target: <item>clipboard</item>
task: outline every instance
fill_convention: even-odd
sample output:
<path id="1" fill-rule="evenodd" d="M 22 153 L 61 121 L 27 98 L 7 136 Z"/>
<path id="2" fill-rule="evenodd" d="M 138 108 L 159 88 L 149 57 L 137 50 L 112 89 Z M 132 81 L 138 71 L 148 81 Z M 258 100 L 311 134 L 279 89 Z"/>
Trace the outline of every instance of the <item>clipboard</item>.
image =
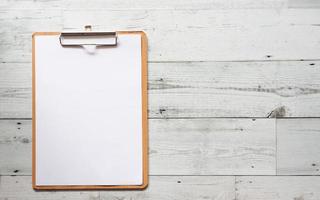
<path id="1" fill-rule="evenodd" d="M 32 185 L 35 190 L 77 190 L 120 189 L 143 189 L 147 187 L 148 183 L 148 130 L 147 107 L 147 38 L 145 33 L 141 31 L 128 31 L 106 32 L 89 32 L 84 32 L 69 33 L 53 32 L 37 32 L 32 34 Z M 141 157 L 141 174 L 141 184 L 114 184 L 110 183 L 106 184 L 94 184 L 94 180 L 87 184 L 42 184 L 38 182 L 39 158 L 39 150 L 44 147 L 39 146 L 39 135 L 38 131 L 39 127 L 37 127 L 39 123 L 43 123 L 38 118 L 37 105 L 38 96 L 37 85 L 38 65 L 37 54 L 36 44 L 37 38 L 42 36 L 59 38 L 56 42 L 60 42 L 61 47 L 71 50 L 74 48 L 79 48 L 83 50 L 80 45 L 95 45 L 95 50 L 100 51 L 99 48 L 110 50 L 116 48 L 125 46 L 127 44 L 121 40 L 121 37 L 128 36 L 137 36 L 141 37 L 141 82 L 141 134 Z M 91 41 L 89 43 L 84 40 L 80 40 L 83 44 L 76 44 L 74 38 L 85 37 L 96 39 L 96 42 Z M 43 55 L 40 51 L 38 55 Z M 121 41 L 117 41 L 119 37 Z M 58 163 L 54 163 L 55 166 Z"/>

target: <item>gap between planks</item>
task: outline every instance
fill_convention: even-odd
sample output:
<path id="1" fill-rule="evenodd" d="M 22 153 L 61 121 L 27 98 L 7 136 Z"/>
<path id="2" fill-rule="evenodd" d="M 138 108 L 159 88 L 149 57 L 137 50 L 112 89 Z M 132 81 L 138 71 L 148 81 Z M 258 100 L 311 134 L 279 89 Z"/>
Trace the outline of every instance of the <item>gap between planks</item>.
<path id="1" fill-rule="evenodd" d="M 148 117 L 148 120 L 159 120 L 184 119 L 279 119 L 293 119 L 320 119 L 320 117 Z M 0 120 L 32 120 L 32 118 L 0 118 Z"/>
<path id="2" fill-rule="evenodd" d="M 219 175 L 209 174 L 203 175 L 199 175 L 175 174 L 171 174 L 163 175 L 151 174 L 153 175 L 148 175 L 148 177 L 319 177 L 320 175 L 251 175 L 243 174 L 231 175 L 225 174 Z M 25 174 L 11 175 L 7 174 L 1 175 L 0 173 L 0 177 L 30 177 L 33 175 L 29 174 Z"/>
<path id="3" fill-rule="evenodd" d="M 157 61 L 149 60 L 148 63 L 180 63 L 184 64 L 193 63 L 221 63 L 228 62 L 245 63 L 249 63 L 254 62 L 252 63 L 259 62 L 301 62 L 306 61 L 304 62 L 313 61 L 320 61 L 319 57 L 314 59 L 279 59 L 261 60 L 197 60 L 187 61 L 179 60 L 169 61 L 171 60 L 165 61 Z M 31 64 L 31 62 L 14 62 L 10 61 L 6 62 L 2 61 L 0 64 Z"/>

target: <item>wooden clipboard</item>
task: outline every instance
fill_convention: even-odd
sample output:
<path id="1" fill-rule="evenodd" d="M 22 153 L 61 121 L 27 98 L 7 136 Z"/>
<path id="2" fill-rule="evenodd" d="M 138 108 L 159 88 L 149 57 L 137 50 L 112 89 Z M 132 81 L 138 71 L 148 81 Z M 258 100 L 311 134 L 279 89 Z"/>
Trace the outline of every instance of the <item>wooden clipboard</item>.
<path id="1" fill-rule="evenodd" d="M 48 36 L 56 36 L 62 34 L 59 32 L 37 32 L 33 33 L 32 38 L 32 185 L 35 190 L 105 190 L 109 189 L 113 190 L 140 189 L 145 189 L 148 184 L 148 122 L 147 113 L 148 115 L 147 106 L 148 105 L 147 94 L 147 38 L 145 33 L 141 31 L 118 31 L 115 33 L 119 35 L 136 34 L 141 35 L 141 69 L 142 103 L 142 157 L 143 177 L 143 183 L 140 185 L 36 185 L 36 150 L 37 152 L 36 143 L 36 125 L 37 121 L 36 110 L 36 66 L 35 59 L 36 61 L 35 48 L 35 37 L 47 35 Z"/>

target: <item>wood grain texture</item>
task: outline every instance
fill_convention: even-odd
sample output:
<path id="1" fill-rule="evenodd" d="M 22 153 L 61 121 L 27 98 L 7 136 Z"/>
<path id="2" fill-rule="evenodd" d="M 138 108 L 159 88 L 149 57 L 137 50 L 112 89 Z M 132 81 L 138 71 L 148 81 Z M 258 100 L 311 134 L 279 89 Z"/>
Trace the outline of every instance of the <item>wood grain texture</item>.
<path id="1" fill-rule="evenodd" d="M 171 120 L 150 120 L 150 173 L 156 175 L 166 175 L 170 174 L 175 175 L 252 175 L 256 174 L 263 175 L 275 175 L 275 119 L 263 119 L 259 120 L 245 119 L 180 119 L 182 120 L 173 119 Z"/>
<path id="2" fill-rule="evenodd" d="M 148 188 L 144 191 L 135 191 L 113 192 L 100 192 L 100 200 L 116 200 L 120 199 L 127 200 L 135 199 L 156 200 L 166 200 L 179 199 L 192 200 L 199 199 L 206 200 L 204 199 L 225 200 L 232 200 L 234 197 L 234 177 L 230 176 L 174 176 L 154 176 L 150 178 L 150 184 Z"/>
<path id="3" fill-rule="evenodd" d="M 158 119 L 156 120 L 149 120 L 149 141 L 150 145 L 149 149 L 150 171 L 150 175 L 241 175 L 252 174 L 267 175 L 274 175 L 276 171 L 275 166 L 275 119 L 259 119 L 255 120 L 249 119 L 179 119 L 166 120 Z M 0 120 L 0 128 L 5 131 L 1 132 L 0 149 L 0 157 L 2 161 L 0 164 L 0 169 L 1 175 L 31 175 L 31 121 L 27 120 Z"/>
<path id="4" fill-rule="evenodd" d="M 172 63 L 154 63 L 150 64 L 149 77 L 149 118 L 210 117 L 312 117 L 310 116 L 318 117 L 320 112 L 320 104 L 318 100 L 320 96 L 320 74 L 319 68 L 320 62 L 297 61 L 295 62 L 238 62 Z"/>
<path id="5" fill-rule="evenodd" d="M 31 49 L 31 45 L 32 33 L 38 31 L 57 31 L 61 30 L 62 26 L 61 10 L 53 9 L 0 9 L 0 24 L 1 28 L 0 35 L 0 50 L 1 54 L 0 58 L 0 62 L 10 62 L 17 63 L 26 62 L 31 63 Z M 31 64 L 30 65 L 31 70 Z"/>
<path id="6" fill-rule="evenodd" d="M 316 0 L 288 0 L 288 7 L 291 8 L 320 8 L 320 1 Z"/>
<path id="7" fill-rule="evenodd" d="M 31 117 L 31 77 L 32 79 L 31 70 L 31 64 L 25 63 L 0 63 L 0 118 L 22 118 Z"/>
<path id="8" fill-rule="evenodd" d="M 5 0 L 0 2 L 0 8 L 8 10 L 19 9 L 23 10 L 30 9 L 57 9 L 66 10 L 91 9 L 98 9 L 105 8 L 109 10 L 129 9 L 161 9 L 184 10 L 208 10 L 241 9 L 268 9 L 279 10 L 289 8 L 320 8 L 319 0 L 270 0 L 266 1 L 246 0 L 200 0 L 196 1 L 188 0 L 165 0 L 160 2 L 156 0 L 147 0 L 149 1 L 139 0 L 132 1 L 124 0 L 111 0 L 107 1 L 101 0 L 90 1 L 80 0 L 51 0 L 35 1 Z"/>
<path id="9" fill-rule="evenodd" d="M 319 59 L 320 46 L 319 41 L 320 29 L 314 25 L 319 23 L 319 9 L 284 9 L 279 11 L 275 9 L 241 9 L 217 10 L 213 11 L 209 10 L 152 10 L 108 11 L 109 12 L 99 9 L 96 10 L 67 10 L 63 12 L 63 27 L 67 29 L 78 29 L 83 26 L 83 22 L 94 24 L 94 28 L 102 30 L 119 29 L 139 29 L 143 30 L 147 33 L 150 45 L 149 58 L 150 61 L 217 61 L 240 60 L 274 60 Z M 288 38 L 288 33 L 296 33 L 292 34 Z M 308 37 L 300 37 L 304 35 L 308 35 Z"/>
<path id="10" fill-rule="evenodd" d="M 3 10 L 24 10 L 44 9 L 49 10 L 58 9 L 62 9 L 64 6 L 63 0 L 44 0 L 40 1 L 26 0 L 20 1 L 22 0 L 3 0 L 5 1 L 0 1 L 0 9 Z"/>
<path id="11" fill-rule="evenodd" d="M 146 1 L 142 0 L 110 0 L 106 1 L 102 0 L 87 1 L 83 0 L 49 0 L 35 1 L 27 0 L 23 1 L 19 0 L 5 0 L 0 2 L 0 7 L 8 10 L 13 9 L 63 9 L 67 10 L 84 9 L 98 9 L 103 8 L 111 10 L 128 9 L 166 9 L 179 10 L 183 9 L 202 10 L 206 10 L 211 9 L 215 10 L 220 9 L 250 9 L 254 8 L 265 9 L 274 9 L 287 8 L 288 0 L 270 0 L 266 1 L 244 0 L 200 0 L 196 1 L 190 0 L 176 0 L 172 1 L 168 0 L 164 0 L 160 2 L 156 0 L 150 0 Z"/>
<path id="12" fill-rule="evenodd" d="M 92 9 L 108 8 L 109 9 L 125 9 L 129 8 L 134 9 L 169 9 L 180 10 L 184 9 L 189 10 L 206 10 L 229 9 L 251 9 L 255 8 L 264 9 L 279 9 L 287 7 L 287 0 L 271 0 L 265 1 L 243 0 L 231 0 L 227 1 L 223 0 L 199 0 L 195 1 L 189 0 L 174 0 L 176 1 L 168 0 L 158 1 L 154 0 L 150 0 L 146 1 L 142 0 L 128 1 L 124 0 L 120 1 L 114 0 L 109 1 L 97 0 L 93 2 L 87 2 L 84 0 L 67 0 L 64 7 L 68 10 L 89 8 Z"/>
<path id="13" fill-rule="evenodd" d="M 274 62 L 200 62 L 148 63 L 149 83 L 149 118 L 173 118 L 196 117 L 297 117 L 320 117 L 320 80 L 319 61 L 278 61 Z M 0 63 L 0 118 L 31 118 L 31 63 Z"/>
<path id="14" fill-rule="evenodd" d="M 317 25 L 319 17 L 319 9 L 219 9 L 214 11 L 210 10 L 193 10 L 143 9 L 111 10 L 100 9 L 92 10 L 86 8 L 82 10 L 62 9 L 41 10 L 37 9 L 1 9 L 0 26 L 4 27 L 1 32 L 0 43 L 0 48 L 3 53 L 0 58 L 0 62 L 31 62 L 31 32 L 36 31 L 58 31 L 63 28 L 69 30 L 82 30 L 83 24 L 93 24 L 95 30 L 142 30 L 147 33 L 150 45 L 149 54 L 149 61 L 211 61 L 250 60 L 286 60 L 319 59 L 320 43 L 320 30 Z"/>
<path id="15" fill-rule="evenodd" d="M 241 176 L 236 178 L 236 200 L 264 200 L 268 199 L 277 200 L 316 200 L 320 199 L 320 176 L 249 176 L 245 177 Z"/>
<path id="16" fill-rule="evenodd" d="M 277 153 L 277 175 L 320 175 L 320 144 L 319 146 L 320 138 L 320 119 L 301 119 L 279 120 L 277 122 Z"/>
<path id="17" fill-rule="evenodd" d="M 30 175 L 31 173 L 31 120 L 0 120 L 0 175 Z"/>
<path id="18" fill-rule="evenodd" d="M 100 9 L 98 10 L 76 10 L 78 11 L 67 10 L 63 12 L 63 22 L 64 28 L 71 29 L 78 29 L 83 26 L 84 22 L 94 24 L 96 29 L 105 30 L 116 29 L 140 29 L 145 31 L 148 36 L 150 47 L 149 55 L 150 61 L 178 61 L 247 60 L 272 60 L 315 59 L 319 58 L 320 45 L 319 42 L 320 29 L 313 24 L 319 24 L 319 11 L 316 9 L 286 9 L 279 11 L 275 10 L 263 9 L 215 10 L 217 11 L 205 10 L 192 11 L 178 10 L 173 11 L 167 10 L 144 10 L 114 11 L 106 12 Z M 292 34 L 288 38 L 288 33 L 296 33 Z M 303 35 L 308 35 L 308 37 L 300 37 Z"/>
<path id="19" fill-rule="evenodd" d="M 88 192 L 84 191 L 74 191 L 52 192 L 43 191 L 39 192 L 35 191 L 31 188 L 32 184 L 31 176 L 0 176 L 0 200 L 21 200 L 19 199 L 28 200 L 49 200 L 53 199 L 88 200 L 99 200 L 99 192 L 95 191 Z"/>
<path id="20" fill-rule="evenodd" d="M 95 30 L 143 30 L 148 34 L 150 46 L 149 55 L 149 95 L 150 140 L 150 173 L 169 176 L 151 176 L 149 188 L 144 191 L 90 192 L 34 192 L 31 188 L 31 120 L 0 120 L 0 200 L 33 199 L 187 199 L 263 200 L 267 199 L 290 200 L 320 200 L 319 175 L 319 119 L 268 119 L 252 121 L 252 119 L 207 119 L 207 117 L 270 117 L 320 117 L 319 55 L 320 49 L 319 9 L 320 5 L 318 0 L 269 0 L 265 1 L 245 0 L 166 0 L 162 1 L 152 0 L 112 0 L 108 1 L 100 0 L 89 1 L 81 0 L 52 0 L 34 1 L 5 0 L 0 2 L 0 118 L 31 118 L 31 33 L 37 31 L 82 30 L 83 25 L 91 23 Z M 242 175 L 247 174 L 275 174 L 276 161 L 277 173 L 288 176 L 206 176 L 210 174 Z M 273 138 L 275 125 L 276 120 L 278 134 L 276 143 Z M 197 175 L 202 176 L 172 176 L 172 174 Z M 251 163 L 255 163 L 254 168 L 249 168 Z M 189 119 L 168 119 L 170 118 L 191 118 Z M 278 158 L 273 157 L 277 152 Z"/>
<path id="21" fill-rule="evenodd" d="M 59 199 L 69 199 L 74 200 L 79 199 L 100 200 L 117 200 L 121 199 L 125 200 L 138 199 L 154 199 L 158 200 L 181 199 L 191 200 L 192 199 L 204 199 L 227 200 L 233 199 L 234 195 L 234 177 L 230 176 L 226 177 L 221 176 L 217 177 L 181 177 L 177 176 L 161 177 L 150 177 L 150 187 L 143 191 L 113 191 L 99 192 L 95 191 L 85 192 L 84 191 L 78 192 L 73 191 L 47 192 L 44 191 L 38 192 L 33 191 L 30 186 L 31 182 L 31 176 L 2 176 L 0 179 L 0 200 L 15 200 L 22 199 L 26 200 Z"/>

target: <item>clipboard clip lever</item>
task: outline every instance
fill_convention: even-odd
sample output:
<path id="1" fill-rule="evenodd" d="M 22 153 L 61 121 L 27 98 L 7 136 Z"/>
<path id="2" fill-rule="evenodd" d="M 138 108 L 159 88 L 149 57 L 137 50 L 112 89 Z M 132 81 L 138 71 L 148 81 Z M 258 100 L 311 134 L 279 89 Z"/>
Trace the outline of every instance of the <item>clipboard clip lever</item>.
<path id="1" fill-rule="evenodd" d="M 62 32 L 60 35 L 59 39 L 61 46 L 96 46 L 94 47 L 103 46 L 117 46 L 117 33 L 115 32 L 95 32 L 88 31 L 84 32 Z"/>

